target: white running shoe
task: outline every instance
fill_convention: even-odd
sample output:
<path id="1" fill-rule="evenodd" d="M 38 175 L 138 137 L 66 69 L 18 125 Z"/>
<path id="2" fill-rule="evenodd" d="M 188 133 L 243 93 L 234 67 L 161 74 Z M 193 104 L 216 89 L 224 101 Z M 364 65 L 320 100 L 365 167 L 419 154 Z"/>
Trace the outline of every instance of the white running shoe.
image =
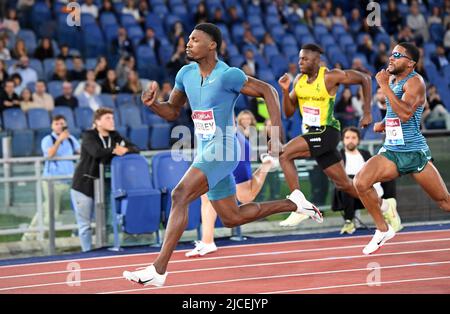
<path id="1" fill-rule="evenodd" d="M 367 255 L 371 254 L 378 250 L 385 242 L 393 238 L 396 234 L 393 228 L 388 224 L 388 231 L 384 232 L 382 232 L 377 229 L 372 239 L 366 246 L 363 250 L 363 254 Z"/>
<path id="2" fill-rule="evenodd" d="M 186 257 L 203 256 L 209 253 L 211 253 L 217 251 L 217 248 L 214 242 L 209 244 L 207 244 L 201 241 L 195 241 L 195 248 L 185 254 Z"/>
<path id="3" fill-rule="evenodd" d="M 159 287 L 163 286 L 165 282 L 168 272 L 162 275 L 158 273 L 153 265 L 151 265 L 143 269 L 135 271 L 134 272 L 126 271 L 123 272 L 123 277 L 128 280 L 136 282 L 145 286 L 149 285 L 153 285 Z"/>
<path id="4" fill-rule="evenodd" d="M 293 202 L 297 205 L 297 209 L 296 213 L 304 214 L 310 217 L 315 221 L 318 223 L 322 223 L 323 221 L 323 217 L 320 211 L 315 205 L 308 201 L 306 199 L 302 192 L 296 188 L 287 198 Z"/>
<path id="5" fill-rule="evenodd" d="M 308 215 L 307 215 L 295 212 L 292 212 L 287 218 L 279 223 L 280 226 L 285 227 L 291 227 L 295 226 L 299 224 L 303 221 L 310 218 L 309 217 Z"/>

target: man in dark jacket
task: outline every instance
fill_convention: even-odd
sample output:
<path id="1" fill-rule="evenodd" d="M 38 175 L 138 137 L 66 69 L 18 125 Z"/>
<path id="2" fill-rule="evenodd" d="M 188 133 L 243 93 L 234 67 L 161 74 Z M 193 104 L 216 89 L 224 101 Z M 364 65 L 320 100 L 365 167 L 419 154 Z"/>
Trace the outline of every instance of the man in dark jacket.
<path id="1" fill-rule="evenodd" d="M 106 108 L 99 108 L 94 114 L 94 128 L 84 132 L 82 136 L 81 155 L 80 160 L 74 175 L 71 192 L 71 197 L 76 216 L 81 244 L 83 252 L 91 250 L 92 234 L 90 224 L 94 208 L 94 180 L 99 177 L 99 169 L 100 163 L 108 165 L 114 156 L 121 156 L 127 153 L 138 153 L 139 151 L 137 147 L 123 138 L 115 129 L 114 122 L 113 110 Z"/>
<path id="2" fill-rule="evenodd" d="M 358 173 L 365 163 L 371 156 L 369 151 L 358 148 L 360 140 L 360 132 L 358 128 L 353 127 L 349 127 L 343 130 L 342 137 L 344 148 L 340 151 L 347 175 L 352 178 Z M 365 208 L 360 200 L 352 197 L 346 193 L 335 189 L 331 207 L 333 211 L 343 210 L 345 223 L 341 230 L 341 234 L 345 233 L 352 234 L 356 229 L 353 221 L 355 217 L 355 211 Z M 387 208 L 382 208 L 383 214 L 386 221 L 397 231 L 402 229 L 401 221 L 400 217 L 395 209 L 397 207 L 390 203 L 395 203 L 395 181 L 389 181 L 382 184 L 378 183 L 374 185 L 379 197 L 383 197 L 389 205 Z"/>

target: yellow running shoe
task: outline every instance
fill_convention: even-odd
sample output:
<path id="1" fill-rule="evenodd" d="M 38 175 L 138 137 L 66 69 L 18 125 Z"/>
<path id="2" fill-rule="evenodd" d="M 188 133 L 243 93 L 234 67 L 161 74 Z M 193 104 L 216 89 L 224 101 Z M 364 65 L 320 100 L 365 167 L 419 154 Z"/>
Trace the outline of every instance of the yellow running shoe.
<path id="1" fill-rule="evenodd" d="M 309 218 L 309 216 L 308 215 L 295 212 L 292 212 L 287 218 L 279 223 L 280 226 L 287 227 L 291 227 L 295 226 L 299 224 L 303 221 Z"/>
<path id="2" fill-rule="evenodd" d="M 354 223 L 350 220 L 346 220 L 344 225 L 341 230 L 340 233 L 341 234 L 347 233 L 348 234 L 352 234 L 354 233 L 356 229 Z"/>
<path id="3" fill-rule="evenodd" d="M 394 231 L 397 232 L 403 229 L 403 227 L 401 224 L 401 219 L 397 211 L 397 203 L 395 199 L 396 198 L 390 198 L 385 200 L 389 203 L 389 209 L 385 212 L 383 214 L 385 221 L 390 225 L 391 225 Z"/>

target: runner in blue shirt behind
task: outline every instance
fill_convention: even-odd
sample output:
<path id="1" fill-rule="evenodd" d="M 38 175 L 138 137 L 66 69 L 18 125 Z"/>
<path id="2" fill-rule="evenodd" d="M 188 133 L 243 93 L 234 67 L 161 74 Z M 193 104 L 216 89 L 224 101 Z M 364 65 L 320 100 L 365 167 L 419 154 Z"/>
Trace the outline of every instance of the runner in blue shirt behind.
<path id="1" fill-rule="evenodd" d="M 181 68 L 176 77 L 175 87 L 170 96 L 169 101 L 161 103 L 157 101 L 158 85 L 155 81 L 151 83 L 149 89 L 142 94 L 142 102 L 156 113 L 167 120 L 175 120 L 188 99 L 191 108 L 198 145 L 195 160 L 172 193 L 172 205 L 162 248 L 154 263 L 142 270 L 131 272 L 126 270 L 123 274 L 126 279 L 146 285 L 163 286 L 167 275 L 166 269 L 170 258 L 185 229 L 188 219 L 188 205 L 206 192 L 212 205 L 226 227 L 233 227 L 257 220 L 275 213 L 295 211 L 309 215 L 318 222 L 323 221 L 319 210 L 309 202 L 299 190 L 294 190 L 286 200 L 258 203 L 252 202 L 238 206 L 233 172 L 239 161 L 240 153 L 235 134 L 234 119 L 234 105 L 240 93 L 254 97 L 263 97 L 267 105 L 273 127 L 278 127 L 280 136 L 271 138 L 272 153 L 276 154 L 280 151 L 282 133 L 279 97 L 275 89 L 268 84 L 252 77 L 248 77 L 239 69 L 229 66 L 216 58 L 222 42 L 222 36 L 219 28 L 213 24 L 203 23 L 197 25 L 189 37 L 186 51 L 188 59 L 193 62 Z"/>

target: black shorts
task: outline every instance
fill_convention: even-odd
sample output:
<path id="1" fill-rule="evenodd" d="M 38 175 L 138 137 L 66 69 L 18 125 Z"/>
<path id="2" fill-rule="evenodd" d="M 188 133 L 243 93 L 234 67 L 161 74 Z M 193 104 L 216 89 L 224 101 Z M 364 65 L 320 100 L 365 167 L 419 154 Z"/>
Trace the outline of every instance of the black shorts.
<path id="1" fill-rule="evenodd" d="M 341 139 L 340 131 L 333 127 L 329 126 L 325 126 L 321 127 L 310 127 L 307 133 L 303 134 L 302 136 L 308 143 L 311 155 L 317 162 L 319 166 L 323 169 L 325 169 L 341 161 L 342 159 L 341 155 L 337 149 L 337 147 Z"/>

